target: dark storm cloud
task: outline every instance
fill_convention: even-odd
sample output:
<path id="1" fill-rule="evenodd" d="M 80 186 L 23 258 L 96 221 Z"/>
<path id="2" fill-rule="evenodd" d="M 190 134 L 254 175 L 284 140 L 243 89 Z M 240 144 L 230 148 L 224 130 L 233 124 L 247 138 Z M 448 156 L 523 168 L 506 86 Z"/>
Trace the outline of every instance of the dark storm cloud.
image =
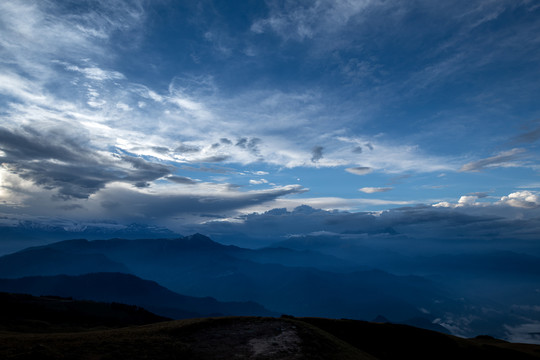
<path id="1" fill-rule="evenodd" d="M 516 160 L 523 158 L 524 149 L 516 148 L 511 150 L 502 152 L 495 156 L 490 157 L 476 161 L 465 164 L 459 171 L 463 172 L 466 171 L 479 171 L 489 167 L 495 167 L 507 165 L 511 163 Z"/>
<path id="2" fill-rule="evenodd" d="M 200 162 L 213 163 L 223 162 L 229 159 L 231 157 L 227 155 L 214 155 L 216 156 L 211 156 L 200 159 Z"/>
<path id="3" fill-rule="evenodd" d="M 360 154 L 364 151 L 363 150 L 361 146 L 359 146 L 355 147 L 352 151 L 354 153 Z"/>
<path id="4" fill-rule="evenodd" d="M 235 145 L 236 146 L 243 148 L 246 148 L 247 142 L 248 144 L 248 139 L 246 138 L 242 138 L 238 139 Z"/>
<path id="5" fill-rule="evenodd" d="M 140 187 L 148 186 L 148 182 L 155 180 L 171 173 L 172 168 L 162 164 L 149 162 L 141 158 L 126 155 L 106 156 L 97 152 L 85 143 L 85 139 L 60 130 L 54 130 L 46 132 L 39 132 L 34 129 L 27 128 L 17 131 L 0 128 L 0 148 L 5 154 L 0 160 L 4 163 L 8 170 L 46 189 L 57 189 L 59 197 L 70 198 L 86 198 L 104 187 L 108 183 L 118 181 L 128 182 Z"/>
<path id="6" fill-rule="evenodd" d="M 232 141 L 227 138 L 221 138 L 220 141 L 222 144 L 231 145 L 232 143 Z"/>
<path id="7" fill-rule="evenodd" d="M 120 157 L 126 162 L 131 164 L 136 171 L 132 171 L 125 174 L 122 179 L 132 182 L 151 181 L 162 177 L 169 174 L 172 170 L 170 166 L 165 165 L 157 163 L 150 162 L 138 157 L 124 155 Z"/>
<path id="8" fill-rule="evenodd" d="M 262 140 L 258 138 L 251 138 L 251 139 L 243 137 L 243 138 L 238 139 L 237 144 L 236 142 L 235 146 L 248 150 L 252 153 L 256 155 L 259 153 L 258 145 L 262 142 Z"/>
<path id="9" fill-rule="evenodd" d="M 258 145 L 262 142 L 262 140 L 258 138 L 252 138 L 247 145 L 247 147 L 252 153 L 257 154 L 259 153 Z"/>
<path id="10" fill-rule="evenodd" d="M 151 148 L 156 152 L 163 154 L 167 154 L 170 150 L 170 149 L 166 147 L 155 146 Z"/>
<path id="11" fill-rule="evenodd" d="M 324 147 L 320 146 L 314 146 L 312 150 L 312 155 L 311 160 L 312 162 L 316 162 L 323 158 L 323 151 Z"/>
<path id="12" fill-rule="evenodd" d="M 512 208 L 502 205 L 493 205 L 490 211 L 473 207 L 459 209 L 439 208 L 425 205 L 387 210 L 379 214 L 364 212 L 351 213 L 343 211 L 329 211 L 302 206 L 290 211 L 283 209 L 274 209 L 261 214 L 254 213 L 240 217 L 242 222 L 210 222 L 192 230 L 218 235 L 223 238 L 240 233 L 259 241 L 260 246 L 291 235 L 332 234 L 339 237 L 350 238 L 361 235 L 363 239 L 370 238 L 374 241 L 403 241 L 403 246 L 415 247 L 414 240 L 426 241 L 434 246 L 485 244 L 487 242 L 496 242 L 513 246 L 514 242 L 521 241 L 525 244 L 536 239 L 540 226 L 539 211 L 531 208 L 523 219 L 499 215 L 512 213 Z M 524 215 L 523 209 L 519 209 L 521 215 Z"/>
<path id="13" fill-rule="evenodd" d="M 192 153 L 199 152 L 200 150 L 200 148 L 196 146 L 192 146 L 183 144 L 175 148 L 175 152 L 182 153 Z"/>
<path id="14" fill-rule="evenodd" d="M 5 128 L 0 128 L 0 148 L 8 155 L 2 160 L 8 162 L 11 158 L 18 161 L 27 160 L 56 159 L 62 161 L 76 161 L 86 158 L 85 150 L 77 143 L 58 130 L 45 134 L 41 134 L 33 129 L 29 128 L 24 129 L 24 133 L 20 132 L 13 132 Z"/>
<path id="15" fill-rule="evenodd" d="M 197 184 L 197 181 L 194 180 L 188 177 L 179 176 L 173 175 L 174 176 L 169 176 L 168 175 L 167 180 L 180 184 L 184 184 L 189 185 Z"/>
<path id="16" fill-rule="evenodd" d="M 77 204 L 70 204 L 66 205 L 58 206 L 57 208 L 62 210 L 69 211 L 80 209 L 84 209 L 85 208 L 81 205 Z"/>
<path id="17" fill-rule="evenodd" d="M 104 202 L 115 204 L 114 209 L 107 205 L 102 211 L 113 210 L 116 217 L 132 220 L 136 217 L 142 216 L 148 219 L 162 218 L 184 214 L 210 213 L 215 214 L 225 213 L 231 211 L 268 202 L 283 196 L 305 192 L 307 190 L 299 186 L 288 186 L 269 190 L 248 192 L 239 192 L 231 191 L 226 196 L 209 194 L 169 194 L 165 195 L 149 194 L 124 188 L 105 189 L 97 194 L 98 202 L 102 197 Z"/>

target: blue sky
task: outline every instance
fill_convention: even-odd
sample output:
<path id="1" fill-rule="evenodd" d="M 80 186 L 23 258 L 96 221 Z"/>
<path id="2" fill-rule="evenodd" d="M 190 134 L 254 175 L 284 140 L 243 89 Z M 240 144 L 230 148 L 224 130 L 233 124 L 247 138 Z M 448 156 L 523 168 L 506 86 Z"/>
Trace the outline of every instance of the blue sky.
<path id="1" fill-rule="evenodd" d="M 290 210 L 302 204 L 325 210 L 371 212 L 418 206 L 431 211 L 452 210 L 514 220 L 539 218 L 540 66 L 540 4 L 534 1 L 344 1 L 95 1 L 3 1 L 0 9 L 0 222 L 11 227 L 26 219 L 42 223 L 107 224 L 149 223 L 181 232 L 186 226 L 216 219 L 240 222 L 246 214 L 284 207 Z"/>

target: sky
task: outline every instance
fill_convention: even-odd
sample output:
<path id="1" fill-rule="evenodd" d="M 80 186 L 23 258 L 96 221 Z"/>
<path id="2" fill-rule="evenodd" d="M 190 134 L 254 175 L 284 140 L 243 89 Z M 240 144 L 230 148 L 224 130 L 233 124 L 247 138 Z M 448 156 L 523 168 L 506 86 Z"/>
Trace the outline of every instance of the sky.
<path id="1" fill-rule="evenodd" d="M 403 224 L 417 234 L 438 234 L 457 227 L 450 221 L 441 227 L 440 217 L 460 219 L 460 236 L 533 241 L 540 231 L 540 4 L 534 0 L 433 1 L 428 0 L 200 1 L 133 0 L 127 1 L 21 1 L 0 1 L 0 224 L 4 229 L 26 221 L 83 230 L 87 226 L 122 226 L 135 223 L 162 227 L 181 233 L 189 229 L 216 229 L 225 226 L 258 227 L 256 219 L 277 216 L 270 210 L 286 208 L 299 232 L 344 231 L 350 227 L 324 226 L 301 210 L 311 209 L 326 219 L 335 216 L 384 219 L 384 227 Z"/>

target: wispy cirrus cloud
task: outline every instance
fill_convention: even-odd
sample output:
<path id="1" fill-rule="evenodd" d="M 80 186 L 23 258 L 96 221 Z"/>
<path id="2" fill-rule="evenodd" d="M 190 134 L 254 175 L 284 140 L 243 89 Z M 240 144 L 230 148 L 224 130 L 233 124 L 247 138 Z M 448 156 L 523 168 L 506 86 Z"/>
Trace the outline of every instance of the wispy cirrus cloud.
<path id="1" fill-rule="evenodd" d="M 5 2 L 0 5 L 0 105 L 2 171 L 10 185 L 0 186 L 3 200 L 28 208 L 38 200 L 55 208 L 87 209 L 93 198 L 114 186 L 145 194 L 138 198 L 159 197 L 164 188 L 175 194 L 198 190 L 202 202 L 221 186 L 238 195 L 256 186 L 270 190 L 306 179 L 308 171 L 335 172 L 333 179 L 343 183 L 343 190 L 356 194 L 361 178 L 380 185 L 389 176 L 415 175 L 409 181 L 422 181 L 440 171 L 452 175 L 496 167 L 530 165 L 533 148 L 508 150 L 490 157 L 478 151 L 478 160 L 464 164 L 462 153 L 473 153 L 476 142 L 464 140 L 456 151 L 454 135 L 469 139 L 475 131 L 454 126 L 457 112 L 468 113 L 470 106 L 491 97 L 503 98 L 505 86 L 494 87 L 482 77 L 501 57 L 516 69 L 528 69 L 524 61 L 512 62 L 514 57 L 535 63 L 538 23 L 523 15 L 506 26 L 500 20 L 532 9 L 525 3 L 501 2 L 433 5 L 428 1 L 405 3 L 377 1 L 321 1 L 301 4 L 293 1 L 270 1 L 234 24 L 218 9 L 190 6 L 169 13 L 186 28 L 172 26 L 161 18 L 163 2 L 97 0 L 77 6 L 63 2 Z M 415 195 L 400 196 L 398 186 L 390 193 L 398 199 L 351 199 L 334 195 L 330 185 L 313 197 L 280 198 L 304 192 L 277 192 L 268 204 L 254 203 L 255 208 L 279 203 L 300 204 L 302 198 L 313 206 L 357 209 L 368 204 L 379 206 L 411 205 Z M 463 80 L 474 71 L 481 85 L 462 96 Z M 538 139 L 536 127 L 516 139 L 521 144 L 532 144 Z M 478 140 L 486 150 L 495 140 L 491 133 Z M 254 168 L 265 170 L 265 179 L 250 179 Z M 439 104 L 440 96 L 430 94 L 442 89 L 451 103 Z M 529 89 L 514 98 L 527 104 Z M 53 206 L 44 194 L 66 203 Z M 528 80 L 535 73 L 525 70 L 519 79 Z M 363 188 L 374 194 L 388 188 Z M 476 109 L 463 123 L 483 111 Z M 396 53 L 405 60 L 396 66 Z M 445 91 L 456 84 L 458 92 Z M 511 109 L 514 97 L 506 97 Z M 407 20 L 419 14 L 414 24 Z M 219 12 L 223 21 L 214 21 Z M 486 128 L 480 119 L 477 127 Z"/>
<path id="2" fill-rule="evenodd" d="M 514 148 L 514 149 L 502 152 L 494 156 L 464 164 L 459 171 L 479 171 L 487 168 L 498 167 L 506 167 L 517 166 L 517 161 L 522 160 L 525 154 L 525 149 L 519 148 Z"/>

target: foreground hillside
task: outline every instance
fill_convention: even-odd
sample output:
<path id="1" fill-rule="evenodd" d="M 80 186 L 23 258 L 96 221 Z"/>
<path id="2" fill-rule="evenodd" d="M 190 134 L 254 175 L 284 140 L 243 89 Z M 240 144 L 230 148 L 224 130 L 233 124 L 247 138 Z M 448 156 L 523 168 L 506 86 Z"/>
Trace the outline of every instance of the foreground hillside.
<path id="1" fill-rule="evenodd" d="M 407 326 L 348 320 L 335 320 L 316 318 L 225 317 L 173 321 L 116 329 L 70 333 L 51 333 L 47 334 L 4 332 L 0 334 L 0 358 L 5 359 L 301 359 L 389 359 L 403 358 L 424 359 L 540 359 L 540 347 L 535 345 L 513 344 L 489 338 L 482 339 L 464 339 Z"/>
<path id="2" fill-rule="evenodd" d="M 12 331 L 22 333 L 26 332 L 39 333 L 86 331 L 90 329 L 100 329 L 125 327 L 133 325 L 143 325 L 166 321 L 171 319 L 156 315 L 141 307 L 113 302 L 111 303 L 81 300 L 56 296 L 33 296 L 26 294 L 0 293 L 0 331 L 7 332 Z"/>

